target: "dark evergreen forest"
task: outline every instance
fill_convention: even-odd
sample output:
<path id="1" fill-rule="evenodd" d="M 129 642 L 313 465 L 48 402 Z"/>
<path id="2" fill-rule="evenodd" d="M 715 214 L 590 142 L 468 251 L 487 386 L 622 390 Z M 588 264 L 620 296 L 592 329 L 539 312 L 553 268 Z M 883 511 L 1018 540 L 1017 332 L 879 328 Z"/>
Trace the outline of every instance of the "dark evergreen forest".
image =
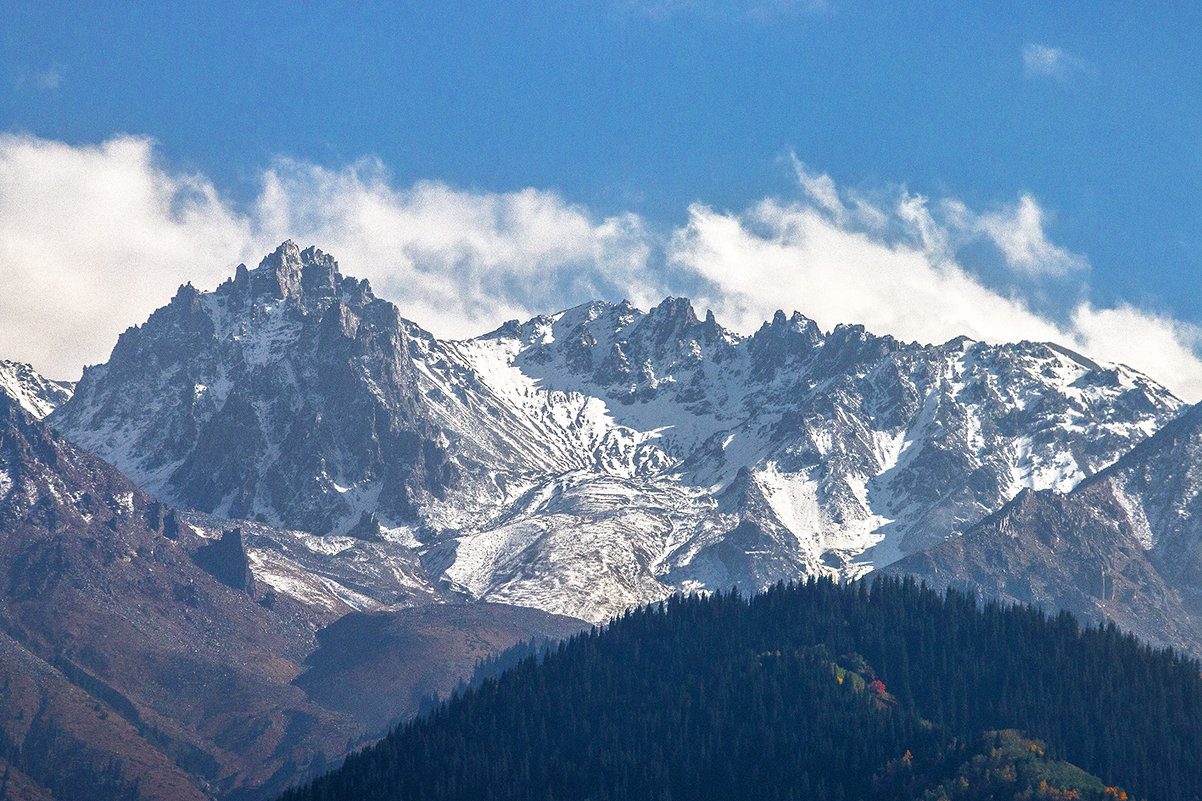
<path id="1" fill-rule="evenodd" d="M 869 586 L 818 580 L 746 597 L 735 592 L 673 599 L 628 613 L 602 629 L 594 629 L 457 695 L 432 713 L 400 726 L 382 742 L 348 758 L 342 768 L 282 797 L 288 801 L 399 799 L 606 799 L 873 799 L 1006 797 L 1079 798 L 1120 797 L 1119 784 L 1135 798 L 1182 801 L 1202 798 L 1202 685 L 1198 662 L 1145 646 L 1112 626 L 1082 629 L 1068 612 L 1049 617 L 1033 608 L 985 603 L 955 591 L 939 594 L 908 580 L 878 579 Z M 997 730 L 1018 730 L 1042 742 L 1030 754 L 1074 763 L 1103 781 L 1060 792 L 1045 782 L 1022 795 L 975 794 L 967 777 L 979 775 L 995 783 L 1015 774 L 1015 766 L 990 768 L 1018 743 L 1002 748 Z"/>

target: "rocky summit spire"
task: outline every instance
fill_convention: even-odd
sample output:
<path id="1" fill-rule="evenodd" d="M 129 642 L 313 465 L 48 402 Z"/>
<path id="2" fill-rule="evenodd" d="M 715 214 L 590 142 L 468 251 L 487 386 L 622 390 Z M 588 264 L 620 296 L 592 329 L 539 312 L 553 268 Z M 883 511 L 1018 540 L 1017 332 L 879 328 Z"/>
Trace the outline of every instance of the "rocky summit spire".
<path id="1" fill-rule="evenodd" d="M 254 297 L 266 297 L 313 306 L 321 305 L 320 301 L 333 299 L 342 280 L 336 261 L 333 257 L 312 246 L 303 250 L 292 240 L 286 240 L 260 262 L 259 266 L 253 271 L 248 271 L 243 267 L 238 270 L 235 277 L 235 286 L 246 285 Z"/>

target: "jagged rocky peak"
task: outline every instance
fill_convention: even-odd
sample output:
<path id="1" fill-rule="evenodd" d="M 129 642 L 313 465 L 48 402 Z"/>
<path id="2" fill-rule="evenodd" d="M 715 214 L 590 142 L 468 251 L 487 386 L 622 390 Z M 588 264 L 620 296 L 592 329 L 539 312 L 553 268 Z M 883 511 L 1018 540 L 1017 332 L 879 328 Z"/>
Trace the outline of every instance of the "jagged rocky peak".
<path id="1" fill-rule="evenodd" d="M 877 335 L 870 332 L 861 324 L 839 324 L 824 338 L 824 348 L 828 357 L 844 364 L 875 361 L 886 358 L 890 354 L 902 349 L 904 344 L 889 335 Z"/>
<path id="2" fill-rule="evenodd" d="M 291 240 L 286 240 L 261 261 L 257 268 L 249 271 L 243 263 L 239 265 L 233 278 L 220 287 L 217 294 L 236 294 L 255 300 L 281 300 L 314 311 L 321 311 L 333 301 L 337 300 L 352 306 L 361 306 L 375 298 L 367 281 L 342 276 L 334 257 L 313 246 L 303 249 Z"/>
<path id="3" fill-rule="evenodd" d="M 722 327 L 710 311 L 700 320 L 688 298 L 669 297 L 645 313 L 626 300 L 618 304 L 593 302 L 574 307 L 550 317 L 535 318 L 526 324 L 510 326 L 503 335 L 518 337 L 527 347 L 522 362 L 544 365 L 561 354 L 566 366 L 577 375 L 588 376 L 600 386 L 622 387 L 622 392 L 638 395 L 709 360 L 719 363 L 725 361 L 742 338 Z"/>
<path id="4" fill-rule="evenodd" d="M 708 340 L 731 335 L 717 323 L 712 311 L 708 311 L 704 320 L 699 319 L 690 300 L 682 297 L 668 297 L 648 311 L 639 310 L 628 299 L 616 304 L 603 301 L 587 302 L 551 315 L 539 315 L 523 323 L 516 320 L 510 321 L 480 339 L 513 337 L 528 345 L 535 345 L 564 340 L 578 340 L 585 329 L 596 342 L 615 340 L 633 341 L 637 339 L 646 344 L 661 345 L 683 340 L 700 339 Z"/>
<path id="5" fill-rule="evenodd" d="M 950 352 L 962 352 L 976 343 L 977 341 L 966 335 L 959 335 L 945 342 L 941 347 L 944 350 Z"/>
<path id="6" fill-rule="evenodd" d="M 446 474 L 446 445 L 426 416 L 414 374 L 414 360 L 440 347 L 428 333 L 401 318 L 395 305 L 374 297 L 367 282 L 340 275 L 335 259 L 312 246 L 303 250 L 288 240 L 251 270 L 242 266 L 213 292 L 200 292 L 188 283 L 144 324 L 124 332 L 107 364 L 84 372 L 76 404 L 63 407 L 52 423 L 77 443 L 104 456 L 158 497 L 181 506 L 241 518 L 257 517 L 321 533 L 346 530 L 358 520 L 364 493 L 393 525 L 413 519 L 415 497 L 441 490 Z M 442 472 L 427 479 L 426 469 Z"/>
<path id="7" fill-rule="evenodd" d="M 300 299 L 310 292 L 320 297 L 332 298 L 336 292 L 338 274 L 336 263 L 333 258 L 312 247 L 302 252 L 292 240 L 288 240 L 263 259 L 253 275 L 248 275 L 255 287 L 269 292 L 276 298 L 285 300 Z"/>
<path id="8" fill-rule="evenodd" d="M 823 341 L 822 334 L 816 322 L 795 310 L 788 318 L 783 310 L 777 310 L 771 322 L 764 322 L 749 341 L 749 349 L 760 370 L 774 371 L 797 358 L 806 356 Z"/>
<path id="9" fill-rule="evenodd" d="M 691 301 L 687 298 L 668 297 L 648 312 L 638 325 L 639 331 L 646 331 L 646 337 L 653 345 L 661 347 L 678 343 L 696 341 L 707 344 L 712 344 L 731 337 L 728 331 L 718 324 L 712 310 L 708 310 L 704 321 L 698 319 Z"/>
<path id="10" fill-rule="evenodd" d="M 696 315 L 691 302 L 688 298 L 671 296 L 666 298 L 649 311 L 643 324 L 648 327 L 662 340 L 674 335 L 678 336 L 687 332 L 700 323 Z"/>
<path id="11" fill-rule="evenodd" d="M 553 324 L 553 331 L 556 336 L 584 327 L 598 334 L 619 331 L 628 327 L 635 321 L 645 316 L 645 312 L 635 308 L 627 299 L 618 304 L 602 301 L 591 301 L 562 311 L 549 317 L 539 317 L 534 320 L 547 320 Z"/>
<path id="12" fill-rule="evenodd" d="M 550 341 L 553 337 L 553 330 L 556 320 L 555 316 L 547 315 L 539 315 L 525 322 L 515 319 L 507 321 L 496 329 L 479 337 L 480 340 L 493 340 L 512 339 L 517 340 L 524 345 L 535 345 Z"/>

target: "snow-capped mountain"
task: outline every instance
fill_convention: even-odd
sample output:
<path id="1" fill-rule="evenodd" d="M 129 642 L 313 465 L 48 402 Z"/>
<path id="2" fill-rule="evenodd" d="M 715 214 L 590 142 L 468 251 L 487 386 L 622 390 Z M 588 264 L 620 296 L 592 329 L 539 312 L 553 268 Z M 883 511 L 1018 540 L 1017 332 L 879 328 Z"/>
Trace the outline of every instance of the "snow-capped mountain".
<path id="1" fill-rule="evenodd" d="M 73 383 L 48 379 L 36 372 L 31 365 L 0 359 L 0 389 L 14 399 L 28 412 L 39 419 L 44 417 L 70 398 L 74 387 Z"/>
<path id="2" fill-rule="evenodd" d="M 1194 406 L 1104 470 L 1083 482 L 1067 496 L 1052 490 L 1026 493 L 959 539 L 947 542 L 888 566 L 885 572 L 914 575 L 936 586 L 970 587 L 985 595 L 1051 607 L 1065 607 L 1087 621 L 1111 621 L 1149 641 L 1202 656 L 1202 405 Z"/>
<path id="3" fill-rule="evenodd" d="M 377 543 L 377 562 L 420 568 L 446 591 L 597 620 L 676 590 L 741 585 L 750 589 L 819 572 L 852 578 L 956 535 L 1026 488 L 1065 490 L 1100 470 L 1173 417 L 1182 404 L 1162 387 L 1126 367 L 1099 364 L 1050 343 L 990 345 L 961 338 L 938 346 L 905 343 L 846 325 L 825 333 L 803 315 L 779 313 L 751 337 L 727 331 L 709 314 L 700 320 L 687 300 L 670 298 L 646 313 L 625 304 L 591 303 L 463 341 L 439 341 L 374 296 L 366 282 L 341 276 L 329 255 L 289 243 L 208 294 L 187 286 L 143 325 L 123 333 L 107 364 L 86 370 L 73 398 L 49 419 L 72 440 L 111 461 L 158 498 L 205 513 L 264 520 L 326 540 L 331 564 L 362 540 Z"/>

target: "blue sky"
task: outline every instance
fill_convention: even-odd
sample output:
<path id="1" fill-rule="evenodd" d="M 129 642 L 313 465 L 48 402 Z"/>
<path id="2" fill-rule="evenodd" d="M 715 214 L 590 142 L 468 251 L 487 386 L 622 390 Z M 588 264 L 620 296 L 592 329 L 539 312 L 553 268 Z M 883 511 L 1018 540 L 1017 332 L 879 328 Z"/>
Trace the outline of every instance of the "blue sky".
<path id="1" fill-rule="evenodd" d="M 830 327 L 847 313 L 907 339 L 943 334 L 809 286 L 829 278 L 789 261 L 819 258 L 813 245 L 824 240 L 843 258 L 881 259 L 880 271 L 935 269 L 909 303 L 1017 302 L 977 334 L 993 338 L 1041 333 L 1026 313 L 1077 344 L 1132 363 L 1131 344 L 1179 350 L 1173 361 L 1135 363 L 1169 385 L 1191 370 L 1187 393 L 1202 396 L 1202 367 L 1189 361 L 1202 319 L 1202 90 L 1202 6 L 1186 3 L 1013 2 L 895 4 L 844 1 L 620 0 L 526 3 L 256 3 L 252 4 L 30 3 L 0 0 L 0 209 L 24 251 L 0 252 L 0 277 L 29 291 L 79 281 L 77 261 L 93 252 L 97 280 L 151 258 L 163 286 L 191 279 L 204 287 L 276 236 L 315 236 L 347 229 L 327 206 L 350 209 L 362 238 L 384 231 L 365 222 L 365 203 L 391 226 L 474 219 L 488 230 L 469 247 L 449 233 L 432 243 L 385 232 L 377 247 L 316 241 L 382 286 L 411 290 L 414 274 L 435 286 L 405 313 L 457 336 L 494 321 L 481 299 L 440 315 L 459 276 L 513 315 L 578 301 L 588 292 L 632 294 L 649 303 L 660 290 L 697 295 L 747 328 L 768 306 L 753 284 L 770 279 L 793 288 L 781 299 Z M 71 362 L 103 360 L 117 331 L 143 317 L 168 296 L 119 303 L 87 325 L 36 340 L 13 325 L 0 328 L 0 352 L 69 374 Z M 130 224 L 108 219 L 115 201 L 97 194 L 96 208 L 80 206 L 95 176 L 129 184 Z M 74 220 L 95 218 L 104 240 L 57 241 L 48 217 L 70 208 Z M 812 211 L 843 238 L 795 237 Z M 580 227 L 573 247 L 549 248 L 546 231 Z M 753 259 L 776 263 L 775 272 L 723 277 Z M 407 254 L 404 266 L 380 264 L 386 244 Z M 145 247 L 159 223 L 175 245 Z M 962 276 L 992 299 L 956 292 Z M 184 256 L 194 243 L 231 251 Z M 115 243 L 113 226 L 141 232 Z M 539 268 L 533 273 L 505 261 L 526 258 Z M 499 258 L 478 246 L 484 240 L 510 256 Z M 931 220 L 915 218 L 915 197 Z"/>

